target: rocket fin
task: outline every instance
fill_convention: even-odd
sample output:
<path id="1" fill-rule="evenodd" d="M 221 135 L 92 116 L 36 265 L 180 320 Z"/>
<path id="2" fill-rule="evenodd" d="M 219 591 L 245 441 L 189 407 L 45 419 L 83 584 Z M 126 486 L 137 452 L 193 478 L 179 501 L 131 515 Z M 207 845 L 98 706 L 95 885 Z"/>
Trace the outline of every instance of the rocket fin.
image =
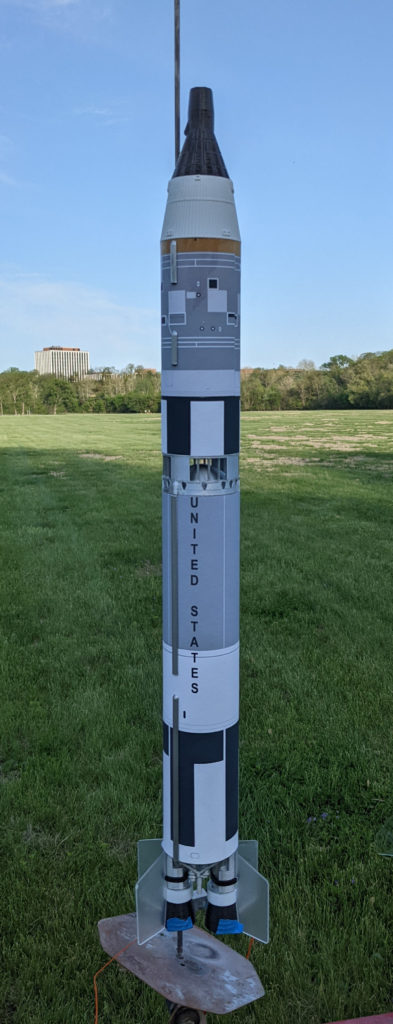
<path id="1" fill-rule="evenodd" d="M 165 904 L 163 898 L 163 891 L 165 864 L 165 856 L 161 848 L 159 855 L 147 868 L 139 878 L 135 888 L 137 924 L 137 936 L 138 946 L 143 944 L 165 929 Z M 138 843 L 138 865 L 143 867 L 150 858 L 153 851 L 153 846 L 142 851 Z M 144 843 L 157 843 L 161 846 L 161 841 L 153 840 L 140 842 Z"/>
<path id="2" fill-rule="evenodd" d="M 258 872 L 258 840 L 239 840 L 238 849 L 238 854 L 252 866 Z"/>
<path id="3" fill-rule="evenodd" d="M 144 839 L 137 842 L 138 877 L 139 880 L 141 877 L 159 856 L 162 849 L 162 841 L 161 837 L 156 839 Z"/>
<path id="4" fill-rule="evenodd" d="M 269 942 L 269 883 L 244 856 L 239 853 L 238 858 L 237 908 L 238 918 L 243 926 L 244 933 L 265 944 Z M 245 845 L 239 842 L 239 851 Z M 250 848 L 248 852 L 253 853 Z"/>

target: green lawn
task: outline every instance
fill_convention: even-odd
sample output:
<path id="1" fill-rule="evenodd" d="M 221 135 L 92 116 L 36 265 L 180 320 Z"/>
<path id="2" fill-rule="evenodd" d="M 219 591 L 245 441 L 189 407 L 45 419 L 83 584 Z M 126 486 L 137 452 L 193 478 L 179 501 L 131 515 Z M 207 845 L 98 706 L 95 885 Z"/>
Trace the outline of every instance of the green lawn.
<path id="1" fill-rule="evenodd" d="M 105 959 L 98 942 L 96 920 L 133 909 L 137 838 L 161 834 L 161 731 L 160 427 L 159 416 L 76 416 L 0 418 L 0 545 L 1 812 L 3 940 L 0 1004 L 0 1024 L 94 1024 L 92 976 Z M 242 417 L 241 738 L 240 808 L 242 837 L 260 840 L 260 868 L 271 883 L 271 942 L 251 954 L 266 989 L 265 999 L 227 1019 L 243 1024 L 311 1024 L 392 1010 L 393 859 L 379 855 L 388 852 L 386 827 L 393 817 L 392 756 L 393 623 L 392 606 L 393 522 L 393 411 L 249 413 Z M 100 1024 L 166 1022 L 162 1000 L 114 964 L 99 978 Z"/>

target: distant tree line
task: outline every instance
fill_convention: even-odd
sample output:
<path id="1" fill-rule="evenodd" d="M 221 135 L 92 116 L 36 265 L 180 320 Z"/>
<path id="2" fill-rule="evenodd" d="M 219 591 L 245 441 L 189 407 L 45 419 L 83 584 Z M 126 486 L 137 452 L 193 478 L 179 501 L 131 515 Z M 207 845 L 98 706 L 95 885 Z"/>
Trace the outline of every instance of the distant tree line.
<path id="1" fill-rule="evenodd" d="M 125 413 L 158 412 L 160 408 L 160 376 L 156 371 L 129 364 L 122 372 L 118 372 L 112 367 L 107 367 L 87 375 L 81 379 L 72 379 L 57 378 L 52 375 L 41 375 L 34 371 L 28 372 L 12 367 L 0 375 L 0 414 L 110 413 Z"/>
<path id="2" fill-rule="evenodd" d="M 393 349 L 385 352 L 365 353 L 355 359 L 342 355 L 335 355 L 318 369 L 311 361 L 303 360 L 296 369 L 280 366 L 276 369 L 243 369 L 241 389 L 243 410 L 338 409 L 348 409 L 393 408 Z"/>
<path id="3" fill-rule="evenodd" d="M 246 411 L 264 410 L 393 408 L 393 349 L 385 352 L 365 353 L 355 359 L 342 355 L 336 355 L 317 369 L 312 361 L 304 360 L 294 369 L 280 365 L 277 369 L 249 368 L 241 370 L 242 409 Z M 0 414 L 118 413 L 158 412 L 160 408 L 160 376 L 157 371 L 130 364 L 120 373 L 112 367 L 106 367 L 79 380 L 59 379 L 51 375 L 40 375 L 35 371 L 28 372 L 12 367 L 0 375 Z"/>

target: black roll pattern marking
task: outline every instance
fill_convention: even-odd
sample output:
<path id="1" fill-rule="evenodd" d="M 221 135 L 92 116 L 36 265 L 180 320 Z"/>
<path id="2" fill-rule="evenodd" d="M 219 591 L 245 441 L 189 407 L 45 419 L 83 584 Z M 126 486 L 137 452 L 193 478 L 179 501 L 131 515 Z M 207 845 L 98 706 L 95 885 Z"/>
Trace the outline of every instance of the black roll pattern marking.
<path id="1" fill-rule="evenodd" d="M 195 784 L 194 771 L 195 765 L 222 762 L 225 757 L 225 776 L 226 840 L 231 839 L 238 829 L 238 746 L 239 722 L 225 730 L 208 733 L 193 733 L 179 732 L 179 819 L 180 825 L 179 842 L 182 846 L 195 846 Z M 164 753 L 172 757 L 173 743 L 173 730 L 163 721 L 163 745 Z M 173 795 L 171 786 L 171 839 L 173 839 Z"/>
<path id="2" fill-rule="evenodd" d="M 176 455 L 190 455 L 192 450 L 191 423 L 191 402 L 224 402 L 224 455 L 237 454 L 240 448 L 240 398 L 236 396 L 214 397 L 207 398 L 171 397 L 166 398 L 167 434 L 167 454 Z"/>
<path id="3" fill-rule="evenodd" d="M 238 829 L 238 757 L 239 735 L 239 724 L 238 722 L 226 730 L 225 745 L 226 743 L 225 756 L 225 761 L 226 783 L 225 789 L 226 811 L 226 840 L 231 839 Z"/>

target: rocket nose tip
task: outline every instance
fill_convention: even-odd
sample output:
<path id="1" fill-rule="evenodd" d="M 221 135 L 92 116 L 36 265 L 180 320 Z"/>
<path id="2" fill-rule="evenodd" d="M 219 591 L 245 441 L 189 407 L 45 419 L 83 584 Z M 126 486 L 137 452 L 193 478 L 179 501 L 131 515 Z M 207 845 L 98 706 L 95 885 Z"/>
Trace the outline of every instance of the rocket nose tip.
<path id="1" fill-rule="evenodd" d="M 212 132 L 214 128 L 214 117 L 213 94 L 211 89 L 207 87 L 193 87 L 190 91 L 189 99 L 188 122 L 189 128 L 204 126 L 210 128 Z"/>
<path id="2" fill-rule="evenodd" d="M 195 98 L 197 98 L 201 101 L 212 104 L 213 100 L 213 93 L 211 87 L 201 86 L 196 87 L 191 87 L 189 97 L 190 101 Z"/>

